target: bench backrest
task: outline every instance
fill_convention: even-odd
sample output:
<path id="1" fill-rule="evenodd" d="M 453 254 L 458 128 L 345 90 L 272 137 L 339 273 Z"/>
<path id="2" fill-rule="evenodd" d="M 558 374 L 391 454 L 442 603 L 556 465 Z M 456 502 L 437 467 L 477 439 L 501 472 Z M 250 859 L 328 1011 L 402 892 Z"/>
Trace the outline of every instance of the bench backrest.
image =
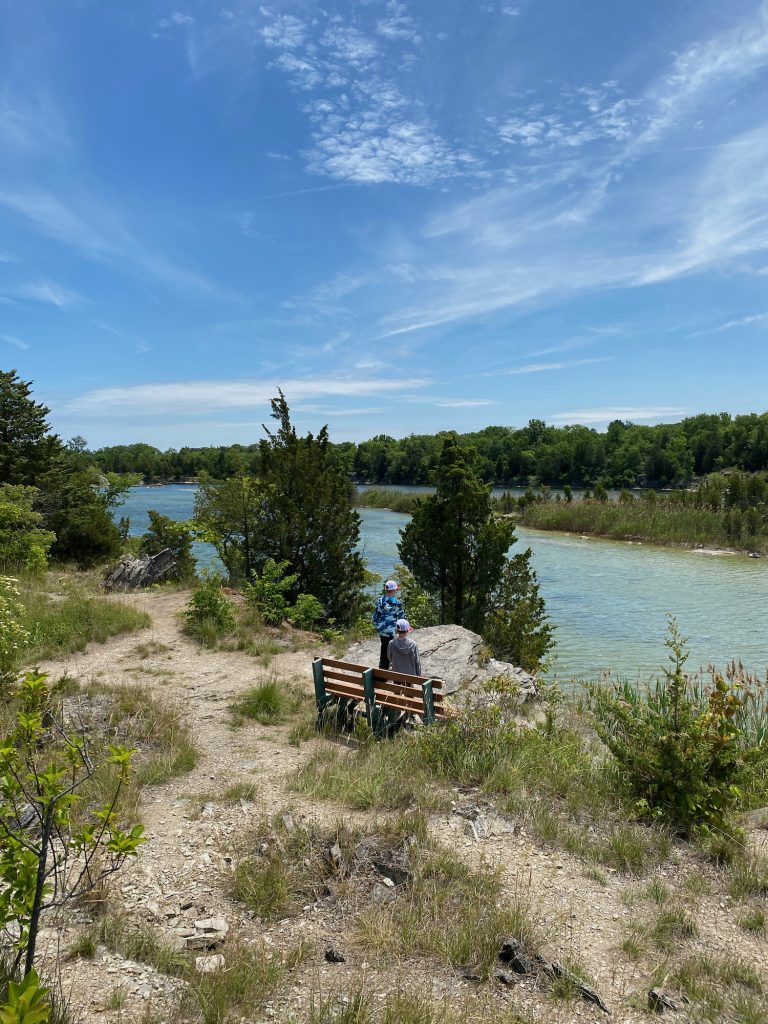
<path id="1" fill-rule="evenodd" d="M 412 675 L 321 657 L 313 662 L 316 694 L 319 708 L 328 695 L 365 702 L 370 711 L 374 705 L 419 714 L 428 725 L 437 717 L 443 717 L 447 714 L 442 693 L 442 680 Z"/>

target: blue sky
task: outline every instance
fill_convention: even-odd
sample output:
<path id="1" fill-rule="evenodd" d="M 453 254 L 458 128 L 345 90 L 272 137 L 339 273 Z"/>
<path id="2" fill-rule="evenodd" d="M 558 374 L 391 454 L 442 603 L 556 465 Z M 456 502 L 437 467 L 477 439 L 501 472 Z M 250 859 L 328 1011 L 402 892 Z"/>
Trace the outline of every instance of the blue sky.
<path id="1" fill-rule="evenodd" d="M 62 436 L 84 435 L 93 446 L 142 440 L 161 447 L 256 440 L 276 386 L 283 387 L 301 430 L 329 423 L 334 440 L 497 424 L 522 425 L 532 417 L 602 426 L 615 417 L 653 423 L 703 411 L 765 411 L 768 391 L 768 1 L 681 0 L 641 5 L 631 0 L 373 0 L 353 2 L 183 0 L 0 0 L 0 364 L 34 380 Z"/>

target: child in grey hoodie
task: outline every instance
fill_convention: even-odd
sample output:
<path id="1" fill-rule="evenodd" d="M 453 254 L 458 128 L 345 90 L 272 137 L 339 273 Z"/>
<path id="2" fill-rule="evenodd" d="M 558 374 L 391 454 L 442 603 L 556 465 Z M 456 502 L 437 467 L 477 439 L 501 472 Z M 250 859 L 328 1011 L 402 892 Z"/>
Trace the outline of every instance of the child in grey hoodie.
<path id="1" fill-rule="evenodd" d="M 419 676 L 422 675 L 419 651 L 417 645 L 408 635 L 411 628 L 409 621 L 403 618 L 396 621 L 396 635 L 390 642 L 388 646 L 388 654 L 391 670 Z"/>

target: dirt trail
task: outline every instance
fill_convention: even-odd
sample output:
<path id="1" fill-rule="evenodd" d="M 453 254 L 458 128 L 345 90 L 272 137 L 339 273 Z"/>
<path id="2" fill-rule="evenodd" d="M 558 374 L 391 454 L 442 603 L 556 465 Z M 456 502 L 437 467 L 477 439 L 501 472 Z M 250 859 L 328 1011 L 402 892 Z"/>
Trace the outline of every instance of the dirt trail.
<path id="1" fill-rule="evenodd" d="M 189 596 L 184 593 L 149 592 L 126 599 L 151 614 L 153 624 L 141 632 L 116 638 L 63 661 L 41 665 L 56 678 L 64 674 L 108 685 L 126 683 L 150 685 L 158 697 L 178 705 L 191 722 L 201 754 L 197 767 L 186 776 L 143 790 L 142 811 L 147 841 L 139 858 L 113 883 L 113 894 L 135 919 L 173 936 L 199 919 L 222 916 L 242 941 L 262 941 L 279 951 L 304 939 L 312 954 L 293 974 L 289 989 L 252 1020 L 301 1020 L 309 989 L 354 986 L 364 976 L 374 989 L 406 981 L 438 997 L 486 999 L 488 987 L 479 990 L 457 972 L 423 961 L 379 968 L 353 949 L 346 921 L 316 905 L 294 918 L 267 927 L 226 894 L 235 841 L 249 823 L 291 806 L 295 818 L 311 818 L 324 823 L 370 821 L 371 815 L 351 813 L 326 803 L 311 805 L 290 791 L 286 780 L 322 738 L 296 748 L 288 743 L 288 727 L 230 726 L 227 706 L 234 696 L 268 676 L 298 680 L 311 691 L 310 651 L 278 654 L 267 669 L 243 652 L 209 652 L 180 632 L 178 614 Z M 520 827 L 479 841 L 467 834 L 467 820 L 452 813 L 433 816 L 432 834 L 473 865 L 499 866 L 510 899 L 523 896 L 552 939 L 546 953 L 562 958 L 574 956 L 587 968 L 618 1022 L 644 1022 L 648 1015 L 628 1004 L 629 997 L 648 992 L 647 973 L 619 951 L 636 911 L 624 898 L 635 883 L 610 871 L 602 881 L 586 876 L 583 862 L 549 849 Z M 133 964 L 100 948 L 92 961 L 79 959 L 63 966 L 63 979 L 78 1021 L 139 1022 L 150 1005 L 160 1020 L 174 983 L 141 964 Z M 737 926 L 735 906 L 711 899 L 698 907 L 699 935 L 690 945 L 717 954 L 739 949 L 745 962 L 763 969 L 765 941 L 746 936 Z M 606 1016 L 586 1002 L 554 1004 L 531 982 L 492 996 L 549 1023 L 604 1020 Z M 255 783 L 258 792 L 253 800 L 228 803 L 215 799 L 235 782 Z M 683 854 L 657 872 L 673 888 L 690 868 Z M 322 955 L 328 942 L 348 952 L 347 964 L 328 965 Z M 63 937 L 63 948 L 76 937 L 79 923 L 73 919 Z"/>

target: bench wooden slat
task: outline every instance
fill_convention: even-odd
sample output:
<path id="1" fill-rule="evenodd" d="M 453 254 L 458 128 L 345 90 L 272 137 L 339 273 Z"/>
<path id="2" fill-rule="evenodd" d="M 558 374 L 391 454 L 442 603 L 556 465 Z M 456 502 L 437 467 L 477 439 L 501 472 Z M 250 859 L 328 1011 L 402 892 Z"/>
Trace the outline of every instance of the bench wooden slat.
<path id="1" fill-rule="evenodd" d="M 421 684 L 429 680 L 432 677 L 419 676 L 402 673 L 387 669 L 373 668 L 374 679 L 377 683 L 380 681 L 386 682 L 411 683 Z M 433 690 L 442 688 L 443 680 L 432 678 Z"/>
<path id="2" fill-rule="evenodd" d="M 361 684 L 359 687 L 352 684 L 344 684 L 334 681 L 327 684 L 325 688 L 327 692 L 334 695 L 338 695 L 350 697 L 357 699 L 364 699 L 365 695 L 364 689 Z"/>
<path id="3" fill-rule="evenodd" d="M 325 679 L 331 679 L 345 682 L 346 681 L 362 684 L 362 673 L 344 673 L 328 669 L 324 669 L 323 675 Z"/>
<path id="4" fill-rule="evenodd" d="M 377 693 L 384 692 L 395 694 L 401 694 L 407 696 L 417 695 L 421 697 L 423 691 L 421 686 L 409 686 L 404 684 L 392 683 L 386 683 L 375 679 L 375 689 Z M 436 704 L 443 702 L 443 695 L 439 693 L 434 693 L 433 698 Z"/>
<path id="5" fill-rule="evenodd" d="M 382 696 L 377 695 L 377 705 L 418 714 L 424 716 L 425 710 L 423 701 L 414 701 L 388 694 Z M 435 707 L 435 717 L 447 717 L 445 710 L 441 707 Z"/>
<path id="6" fill-rule="evenodd" d="M 366 671 L 369 666 L 359 665 L 352 663 L 337 660 L 323 657 L 321 660 L 324 667 L 329 667 L 335 669 L 347 669 L 353 671 L 362 672 Z"/>

